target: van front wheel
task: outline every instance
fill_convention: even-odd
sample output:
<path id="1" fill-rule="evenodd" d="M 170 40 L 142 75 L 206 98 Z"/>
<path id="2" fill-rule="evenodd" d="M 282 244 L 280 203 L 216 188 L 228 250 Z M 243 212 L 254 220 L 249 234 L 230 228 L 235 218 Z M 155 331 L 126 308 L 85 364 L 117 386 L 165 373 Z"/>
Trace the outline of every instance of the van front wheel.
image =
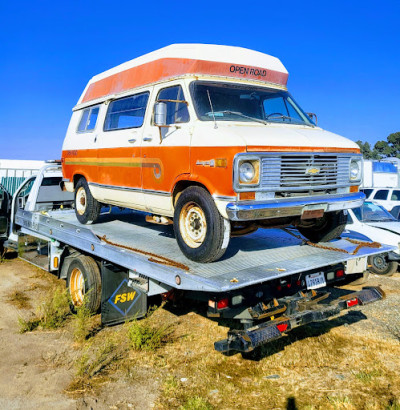
<path id="1" fill-rule="evenodd" d="M 321 218 L 315 220 L 302 222 L 302 224 L 297 227 L 300 233 L 312 242 L 316 243 L 321 242 L 328 242 L 332 240 L 340 237 L 344 230 L 347 222 L 347 215 L 342 211 L 338 211 L 336 212 L 331 212 L 327 213 Z"/>
<path id="2" fill-rule="evenodd" d="M 77 183 L 75 189 L 75 213 L 77 218 L 80 223 L 85 224 L 90 224 L 95 223 L 99 216 L 100 215 L 101 205 L 92 195 L 87 182 L 84 178 L 80 178 Z"/>
<path id="3" fill-rule="evenodd" d="M 174 216 L 174 228 L 176 239 L 181 250 L 186 257 L 194 261 L 204 263 L 216 261 L 222 257 L 226 250 L 230 239 L 230 222 L 222 217 L 217 208 L 211 195 L 202 187 L 194 186 L 185 189 L 179 197 L 175 207 Z"/>

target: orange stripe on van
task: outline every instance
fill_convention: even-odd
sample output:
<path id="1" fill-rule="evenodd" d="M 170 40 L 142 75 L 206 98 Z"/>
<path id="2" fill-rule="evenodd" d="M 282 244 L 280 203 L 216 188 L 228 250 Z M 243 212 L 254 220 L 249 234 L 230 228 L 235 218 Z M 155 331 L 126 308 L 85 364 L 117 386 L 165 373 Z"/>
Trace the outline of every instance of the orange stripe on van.
<path id="1" fill-rule="evenodd" d="M 169 78 L 187 74 L 199 74 L 257 80 L 286 86 L 289 74 L 257 67 L 241 66 L 242 69 L 237 71 L 234 64 L 191 59 L 171 58 L 161 59 L 122 71 L 90 84 L 82 100 L 82 103 L 105 96 L 114 94 Z"/>

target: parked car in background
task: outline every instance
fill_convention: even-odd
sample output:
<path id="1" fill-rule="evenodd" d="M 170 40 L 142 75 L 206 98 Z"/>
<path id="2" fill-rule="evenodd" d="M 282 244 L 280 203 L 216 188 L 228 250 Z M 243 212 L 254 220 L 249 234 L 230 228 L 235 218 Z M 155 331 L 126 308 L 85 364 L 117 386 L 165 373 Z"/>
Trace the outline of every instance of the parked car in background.
<path id="1" fill-rule="evenodd" d="M 397 206 L 394 206 L 390 212 L 396 220 L 400 220 L 400 205 L 395 205 Z"/>
<path id="2" fill-rule="evenodd" d="M 397 250 L 386 254 L 375 255 L 368 257 L 368 265 L 371 272 L 378 274 L 392 276 L 398 269 L 398 262 L 400 258 L 399 243 L 400 245 L 400 222 L 395 219 L 382 205 L 367 200 L 361 207 L 348 210 L 348 221 L 346 226 L 346 230 L 344 235 L 355 239 L 364 240 L 369 240 L 392 245 L 397 247 Z"/>
<path id="3" fill-rule="evenodd" d="M 381 188 L 364 188 L 360 190 L 365 193 L 366 199 L 373 200 L 381 205 L 390 212 L 395 206 L 400 206 L 400 188 Z"/>

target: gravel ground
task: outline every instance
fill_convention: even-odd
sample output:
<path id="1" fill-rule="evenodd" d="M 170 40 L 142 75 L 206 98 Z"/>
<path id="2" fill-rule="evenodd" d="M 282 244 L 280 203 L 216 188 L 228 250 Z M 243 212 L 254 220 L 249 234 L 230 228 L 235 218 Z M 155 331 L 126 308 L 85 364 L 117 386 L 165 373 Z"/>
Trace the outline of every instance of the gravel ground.
<path id="1" fill-rule="evenodd" d="M 400 273 L 396 273 L 393 277 L 388 277 L 371 274 L 367 283 L 360 286 L 346 286 L 346 289 L 356 290 L 364 286 L 380 286 L 384 291 L 387 297 L 383 300 L 363 307 L 359 309 L 355 309 L 350 313 L 354 316 L 362 314 L 367 320 L 360 320 L 347 328 L 349 332 L 353 332 L 358 335 L 360 331 L 364 333 L 379 339 L 392 340 L 400 341 L 400 316 L 399 312 L 400 300 Z"/>

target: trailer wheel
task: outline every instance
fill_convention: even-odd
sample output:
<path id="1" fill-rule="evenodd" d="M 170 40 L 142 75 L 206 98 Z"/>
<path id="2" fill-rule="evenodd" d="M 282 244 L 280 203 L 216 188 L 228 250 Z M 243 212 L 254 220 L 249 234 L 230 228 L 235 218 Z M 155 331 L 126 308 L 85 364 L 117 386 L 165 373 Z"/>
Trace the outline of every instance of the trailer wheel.
<path id="1" fill-rule="evenodd" d="M 389 261 L 386 254 L 380 254 L 378 255 L 373 255 L 368 257 L 369 270 L 373 273 L 380 275 L 391 276 L 397 271 L 398 267 L 398 262 L 394 261 Z"/>
<path id="2" fill-rule="evenodd" d="M 101 299 L 101 279 L 99 267 L 93 258 L 84 255 L 80 255 L 73 260 L 68 267 L 67 276 L 67 287 L 69 291 L 73 308 L 74 310 L 85 303 L 86 308 L 92 313 L 96 313 L 100 307 Z"/>
<path id="3" fill-rule="evenodd" d="M 312 242 L 316 243 L 321 242 L 329 242 L 329 241 L 340 237 L 344 230 L 347 222 L 347 217 L 343 211 L 336 212 L 330 212 L 326 214 L 321 218 L 309 223 L 307 222 L 301 222 L 303 223 L 297 227 L 300 233 Z"/>
<path id="4" fill-rule="evenodd" d="M 93 197 L 91 193 L 87 182 L 85 178 L 80 178 L 77 183 L 75 189 L 75 211 L 78 221 L 83 224 L 91 224 L 95 222 L 98 218 L 100 214 L 101 208 L 101 204 Z"/>
<path id="5" fill-rule="evenodd" d="M 229 243 L 230 237 L 230 222 L 222 217 L 217 208 L 212 197 L 203 187 L 193 186 L 184 190 L 177 200 L 174 213 L 174 228 L 176 239 L 181 250 L 186 257 L 194 261 L 206 263 L 218 260 L 225 252 Z"/>

